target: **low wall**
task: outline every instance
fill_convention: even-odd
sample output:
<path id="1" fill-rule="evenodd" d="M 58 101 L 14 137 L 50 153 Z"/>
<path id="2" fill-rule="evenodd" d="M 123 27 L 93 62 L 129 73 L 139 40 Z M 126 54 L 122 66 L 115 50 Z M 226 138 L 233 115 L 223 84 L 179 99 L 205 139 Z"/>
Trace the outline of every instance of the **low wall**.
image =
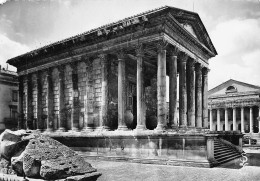
<path id="1" fill-rule="evenodd" d="M 134 162 L 147 163 L 152 163 L 174 165 L 196 166 L 203 167 L 210 167 L 214 165 L 208 158 L 208 152 L 211 150 L 207 150 L 207 137 L 203 134 L 157 134 L 135 135 L 127 134 L 123 135 L 117 134 L 93 134 L 86 135 L 78 133 L 74 134 L 63 133 L 59 134 L 50 134 L 50 136 L 64 144 L 79 152 L 82 156 L 90 158 L 97 158 L 113 160 L 117 161 L 126 160 Z"/>

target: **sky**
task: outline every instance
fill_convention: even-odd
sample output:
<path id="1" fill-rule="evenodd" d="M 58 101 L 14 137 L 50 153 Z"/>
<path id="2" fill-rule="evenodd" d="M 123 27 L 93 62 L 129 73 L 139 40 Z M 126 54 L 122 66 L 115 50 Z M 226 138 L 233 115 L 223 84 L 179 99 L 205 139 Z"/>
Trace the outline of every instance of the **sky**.
<path id="1" fill-rule="evenodd" d="M 167 5 L 191 11 L 197 12 L 205 26 L 212 41 L 218 53 L 216 57 L 209 59 L 209 65 L 210 69 L 209 76 L 209 89 L 213 88 L 218 85 L 230 79 L 236 80 L 260 86 L 260 0 L 18 0 L 0 0 L 0 63 L 3 67 L 7 67 L 6 61 L 11 58 L 43 46 L 98 27 L 149 10 Z M 9 70 L 17 70 L 13 67 L 8 65 Z"/>

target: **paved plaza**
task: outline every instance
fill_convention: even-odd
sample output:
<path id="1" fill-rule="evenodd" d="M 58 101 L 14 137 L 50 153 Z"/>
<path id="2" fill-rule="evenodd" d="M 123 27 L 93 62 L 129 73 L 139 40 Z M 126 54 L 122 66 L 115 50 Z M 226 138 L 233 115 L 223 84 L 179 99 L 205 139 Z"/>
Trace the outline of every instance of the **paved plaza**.
<path id="1" fill-rule="evenodd" d="M 201 168 L 193 167 L 173 166 L 159 165 L 118 162 L 105 161 L 87 160 L 102 173 L 102 176 L 97 180 L 102 181 L 131 181 L 135 180 L 137 181 L 141 180 L 154 181 L 160 180 L 161 181 L 196 181 L 241 181 L 260 181 L 260 167 L 255 165 L 260 164 L 260 162 L 255 161 L 251 164 L 255 166 L 247 166 L 243 167 L 239 166 L 240 160 L 238 159 L 231 162 L 225 164 L 221 166 L 213 168 Z M 253 156 L 255 159 L 256 157 L 260 158 L 258 154 Z"/>

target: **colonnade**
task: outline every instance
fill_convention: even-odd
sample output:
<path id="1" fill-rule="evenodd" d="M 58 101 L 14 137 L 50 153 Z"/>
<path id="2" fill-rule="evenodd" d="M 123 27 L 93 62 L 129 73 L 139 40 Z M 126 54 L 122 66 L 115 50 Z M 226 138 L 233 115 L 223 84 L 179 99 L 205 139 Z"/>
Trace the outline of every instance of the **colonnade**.
<path id="1" fill-rule="evenodd" d="M 167 113 L 166 102 L 166 64 L 170 65 L 169 72 L 169 124 L 171 128 L 179 127 L 184 129 L 188 127 L 204 128 L 208 127 L 207 95 L 208 85 L 208 68 L 203 66 L 196 60 L 190 57 L 185 53 L 180 51 L 177 47 L 169 46 L 167 42 L 160 41 L 157 45 L 157 124 L 156 131 L 164 130 L 167 126 L 166 117 Z M 53 131 L 53 116 L 54 106 L 58 107 L 59 112 L 58 121 L 58 131 L 65 131 L 66 127 L 65 114 L 64 110 L 65 106 L 65 95 L 64 75 L 65 65 L 58 65 L 58 88 L 54 89 L 51 73 L 54 67 L 28 74 L 19 76 L 19 111 L 24 117 L 27 123 L 33 119 L 37 122 L 36 127 L 40 130 L 46 129 L 48 131 Z M 136 48 L 136 62 L 137 69 L 136 73 L 137 101 L 137 130 L 142 130 L 146 129 L 146 121 L 144 115 L 145 108 L 144 93 L 144 74 L 143 70 L 144 58 L 144 47 L 141 45 Z M 118 130 L 127 130 L 125 119 L 126 83 L 126 72 L 125 74 L 127 54 L 121 50 L 116 53 L 118 62 Z M 109 130 L 107 123 L 108 115 L 108 68 L 107 57 L 104 53 L 99 56 L 101 63 L 101 100 L 99 116 L 99 126 L 94 129 L 104 130 Z M 78 89 L 76 80 L 73 76 L 77 75 L 77 70 L 72 66 L 72 85 L 71 126 L 72 131 L 78 131 L 79 119 L 79 106 L 75 100 Z M 32 74 L 36 74 L 37 78 L 37 100 L 36 102 L 37 112 L 36 116 L 32 114 L 32 88 L 30 81 Z M 82 131 L 87 131 L 94 130 L 89 125 L 89 120 L 86 114 Z M 177 118 L 177 82 L 179 74 L 179 121 Z M 43 92 L 42 78 L 45 78 L 47 82 L 44 88 L 46 92 Z M 46 96 L 45 103 L 43 103 L 42 96 Z M 21 125 L 22 116 L 19 122 L 20 129 Z M 90 78 L 86 75 L 86 82 Z M 85 108 L 89 105 L 86 102 Z M 88 92 L 85 97 L 89 97 Z M 58 97 L 58 101 L 53 101 Z M 43 105 L 47 105 L 46 109 Z M 28 83 L 24 84 L 25 80 Z M 45 74 L 42 72 L 48 72 Z"/>
<path id="2" fill-rule="evenodd" d="M 217 110 L 217 129 L 215 130 L 214 124 L 213 121 L 213 111 L 214 109 L 210 108 L 209 111 L 210 116 L 209 119 L 210 125 L 210 129 L 211 131 L 237 131 L 238 129 L 238 122 L 240 122 L 241 126 L 241 130 L 239 130 L 243 133 L 245 133 L 245 124 L 246 126 L 245 119 L 245 107 L 239 107 L 240 109 L 240 120 L 237 120 L 236 114 L 237 116 L 238 107 L 233 107 L 232 110 L 232 122 L 233 128 L 231 129 L 230 125 L 229 127 L 228 112 L 228 108 L 215 108 L 216 112 Z M 253 128 L 254 124 L 253 117 L 253 106 L 249 106 L 249 133 L 253 133 Z M 220 112 L 223 111 L 224 109 L 224 123 L 225 127 L 222 127 L 225 129 L 222 129 L 221 124 Z M 258 109 L 259 111 L 258 115 L 260 118 L 260 106 Z M 260 119 L 257 126 L 256 124 L 256 126 L 260 127 Z M 260 134 L 260 130 L 259 128 L 259 132 Z"/>

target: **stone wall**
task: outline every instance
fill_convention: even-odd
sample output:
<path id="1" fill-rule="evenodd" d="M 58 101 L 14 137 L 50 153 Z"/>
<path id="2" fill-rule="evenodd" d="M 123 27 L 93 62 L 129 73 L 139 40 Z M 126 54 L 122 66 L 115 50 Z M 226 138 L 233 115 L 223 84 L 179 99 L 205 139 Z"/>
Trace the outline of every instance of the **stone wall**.
<path id="1" fill-rule="evenodd" d="M 93 119 L 94 127 L 98 127 L 99 125 L 100 112 L 101 106 L 101 77 L 102 79 L 101 70 L 101 63 L 100 59 L 95 59 L 93 62 L 93 73 L 92 71 L 93 77 L 93 83 L 92 81 L 93 89 Z"/>
<path id="2" fill-rule="evenodd" d="M 44 72 L 42 75 L 42 83 L 41 81 L 42 85 L 42 103 L 43 117 L 44 127 L 46 130 L 47 126 L 46 122 L 47 116 L 47 72 Z"/>

